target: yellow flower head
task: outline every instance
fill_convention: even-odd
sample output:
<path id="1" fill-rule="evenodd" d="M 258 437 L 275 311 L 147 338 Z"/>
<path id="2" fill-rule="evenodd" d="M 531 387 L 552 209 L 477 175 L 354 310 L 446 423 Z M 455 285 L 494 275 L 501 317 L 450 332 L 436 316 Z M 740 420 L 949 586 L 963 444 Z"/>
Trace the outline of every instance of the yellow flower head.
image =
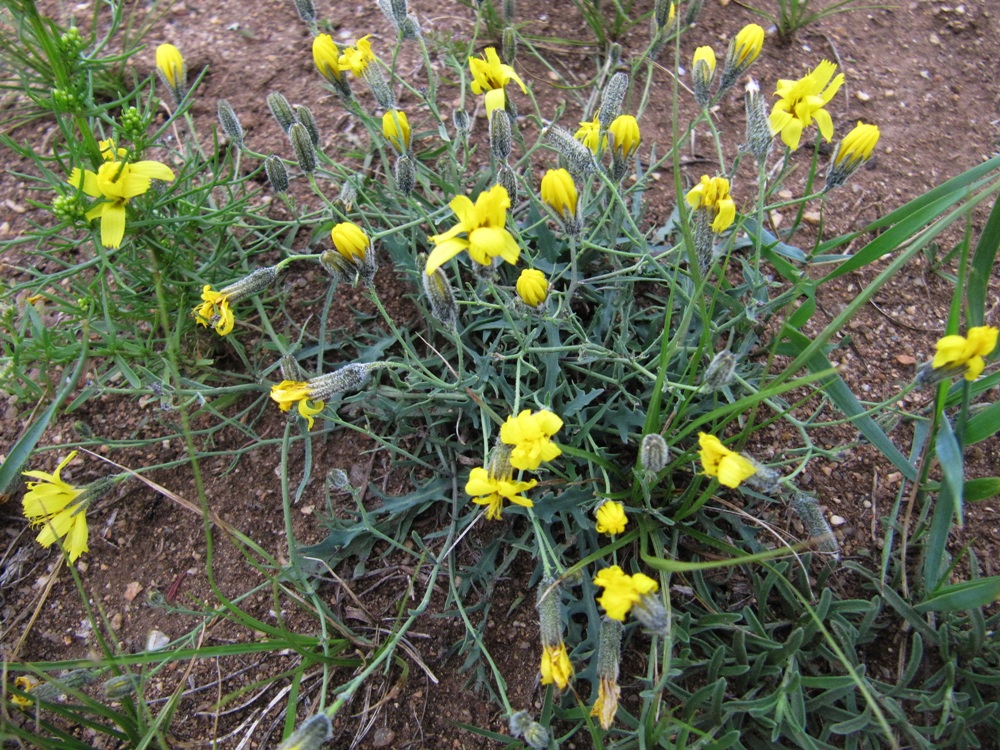
<path id="1" fill-rule="evenodd" d="M 612 726 L 617 709 L 621 690 L 616 681 L 609 677 L 602 676 L 599 680 L 598 689 L 598 695 L 591 710 L 590 715 L 598 718 L 602 728 L 607 731 Z"/>
<path id="2" fill-rule="evenodd" d="M 175 91 L 182 91 L 186 84 L 186 67 L 184 59 L 178 48 L 171 44 L 160 44 L 156 50 L 156 64 L 159 72 L 169 87 Z"/>
<path id="3" fill-rule="evenodd" d="M 630 575 L 626 574 L 618 565 L 600 570 L 594 579 L 594 585 L 604 589 L 604 593 L 596 600 L 603 607 L 609 618 L 622 622 L 631 608 L 638 603 L 643 596 L 658 592 L 658 582 L 641 573 Z"/>
<path id="4" fill-rule="evenodd" d="M 998 339 L 998 328 L 991 326 L 970 327 L 966 338 L 960 335 L 945 336 L 936 343 L 936 355 L 932 361 L 932 369 L 962 369 L 966 380 L 971 382 L 977 379 L 985 367 L 985 356 L 993 352 L 996 347 Z"/>
<path id="5" fill-rule="evenodd" d="M 523 93 L 526 93 L 526 86 L 511 66 L 502 63 L 494 47 L 487 47 L 484 51 L 483 58 L 469 57 L 470 72 L 473 78 L 471 86 L 472 92 L 476 94 L 486 94 L 485 102 L 488 118 L 494 110 L 505 106 L 505 87 L 507 83 L 513 80 L 519 85 Z"/>
<path id="6" fill-rule="evenodd" d="M 624 532 L 628 522 L 627 516 L 624 507 L 622 503 L 614 501 L 607 501 L 600 505 L 595 511 L 596 523 L 596 531 L 601 534 L 614 535 Z"/>
<path id="7" fill-rule="evenodd" d="M 339 62 L 340 52 L 332 38 L 329 34 L 318 34 L 313 41 L 312 48 L 314 63 L 319 72 L 331 83 L 339 83 L 342 79 Z"/>
<path id="8" fill-rule="evenodd" d="M 124 149 L 115 149 L 113 140 L 99 143 L 104 161 L 96 172 L 74 168 L 68 179 L 69 184 L 81 190 L 87 195 L 101 200 L 85 213 L 87 219 L 101 218 L 101 242 L 106 247 L 119 248 L 124 236 L 126 220 L 125 206 L 131 199 L 148 191 L 152 179 L 172 181 L 175 174 L 166 165 L 156 161 L 143 161 L 128 163 L 120 160 L 126 153 Z"/>
<path id="9" fill-rule="evenodd" d="M 565 221 L 571 221 L 577 216 L 578 194 L 572 177 L 568 171 L 562 168 L 553 170 L 548 170 L 542 179 L 540 190 L 542 201 Z"/>
<path id="10" fill-rule="evenodd" d="M 352 222 L 343 222 L 334 226 L 331 232 L 331 238 L 336 249 L 343 258 L 349 261 L 363 262 L 371 244 L 370 239 L 361 227 Z"/>
<path id="11" fill-rule="evenodd" d="M 212 326 L 219 335 L 225 336 L 234 330 L 235 317 L 231 309 L 229 295 L 222 292 L 212 290 L 211 285 L 204 285 L 201 297 L 204 302 L 193 311 L 198 323 L 206 327 Z"/>
<path id="12" fill-rule="evenodd" d="M 498 184 L 480 194 L 474 204 L 467 196 L 455 196 L 449 205 L 460 221 L 448 231 L 428 238 L 435 246 L 428 257 L 425 271 L 429 276 L 440 266 L 464 250 L 468 251 L 471 258 L 482 266 L 490 265 L 495 257 L 499 256 L 512 265 L 518 261 L 520 249 L 513 237 L 505 228 L 510 199 L 505 188 Z"/>
<path id="13" fill-rule="evenodd" d="M 33 526 L 44 526 L 35 540 L 43 547 L 49 547 L 60 538 L 69 555 L 70 562 L 74 562 L 84 552 L 90 551 L 87 543 L 89 533 L 85 517 L 86 505 L 78 500 L 85 490 L 76 488 L 61 479 L 60 473 L 78 453 L 74 450 L 61 462 L 52 474 L 40 471 L 25 471 L 24 475 L 38 481 L 26 483 L 28 491 L 22 501 L 23 513 Z"/>
<path id="14" fill-rule="evenodd" d="M 15 687 L 24 692 L 29 693 L 36 687 L 41 684 L 40 680 L 31 675 L 22 675 L 15 678 L 14 683 Z M 28 706 L 32 705 L 32 698 L 25 696 L 20 696 L 11 694 L 10 699 L 20 710 L 25 710 Z"/>
<path id="15" fill-rule="evenodd" d="M 718 233 L 722 233 L 734 222 L 736 213 L 735 204 L 729 193 L 729 183 L 727 179 L 719 177 L 710 178 L 704 174 L 698 184 L 686 194 L 686 202 L 694 209 L 702 209 L 708 211 L 713 217 L 712 230 Z"/>
<path id="16" fill-rule="evenodd" d="M 401 153 L 407 152 L 410 147 L 411 130 L 405 112 L 398 110 L 387 110 L 383 116 L 382 121 L 382 131 L 385 138 Z"/>
<path id="17" fill-rule="evenodd" d="M 716 56 L 713 49 L 709 46 L 701 46 L 696 49 L 693 56 L 692 65 L 693 69 L 697 68 L 699 62 L 703 63 L 708 69 L 708 76 L 709 80 L 714 74 L 716 69 Z"/>
<path id="18" fill-rule="evenodd" d="M 371 45 L 369 41 L 371 35 L 367 35 L 357 40 L 356 47 L 348 47 L 341 54 L 338 60 L 339 67 L 342 72 L 349 70 L 357 77 L 361 77 L 364 73 L 370 63 L 376 60 L 376 57 L 371 50 Z"/>
<path id="19" fill-rule="evenodd" d="M 575 139 L 579 141 L 596 154 L 599 149 L 607 148 L 607 135 L 601 138 L 599 117 L 596 115 L 592 121 L 588 121 L 580 122 L 580 127 L 574 135 Z"/>
<path id="20" fill-rule="evenodd" d="M 736 65 L 745 68 L 755 61 L 762 51 L 765 37 L 764 29 L 756 24 L 748 24 L 736 35 L 732 47 L 732 54 Z"/>
<path id="21" fill-rule="evenodd" d="M 562 454 L 561 449 L 552 442 L 551 438 L 563 425 L 563 421 L 555 414 L 545 409 L 534 413 L 529 410 L 524 410 L 516 417 L 508 416 L 507 421 L 501 426 L 500 439 L 503 444 L 515 446 L 509 459 L 513 467 L 524 470 L 536 470 L 543 461 L 550 461 Z"/>
<path id="22" fill-rule="evenodd" d="M 311 384 L 307 382 L 285 380 L 271 387 L 271 399 L 277 402 L 281 411 L 289 411 L 293 404 L 297 404 L 298 413 L 307 420 L 308 428 L 312 428 L 314 424 L 314 416 L 322 411 L 324 407 L 324 402 L 320 400 L 313 401 Z"/>
<path id="23" fill-rule="evenodd" d="M 536 308 L 543 304 L 547 298 L 549 285 L 544 273 L 535 269 L 524 269 L 520 274 L 516 283 L 516 291 L 527 306 Z"/>
<path id="24" fill-rule="evenodd" d="M 639 146 L 641 141 L 640 130 L 636 118 L 630 115 L 621 115 L 614 120 L 608 128 L 608 137 L 611 150 L 618 159 L 625 161 L 633 155 Z"/>
<path id="25" fill-rule="evenodd" d="M 842 73 L 833 78 L 838 65 L 824 59 L 812 72 L 798 80 L 779 79 L 776 93 L 780 98 L 772 110 L 769 120 L 772 134 L 780 132 L 784 143 L 793 151 L 798 148 L 803 130 L 815 120 L 822 136 L 828 142 L 832 140 L 834 128 L 831 116 L 823 107 L 832 99 L 843 83 L 845 77 Z"/>
<path id="26" fill-rule="evenodd" d="M 730 488 L 735 488 L 746 479 L 755 474 L 757 470 L 753 463 L 740 454 L 725 447 L 717 437 L 703 432 L 699 434 L 700 458 L 706 475 L 712 477 L 718 477 L 720 484 Z"/>
<path id="27" fill-rule="evenodd" d="M 564 690 L 568 685 L 574 673 L 564 642 L 560 641 L 557 645 L 543 647 L 540 667 L 541 685 L 554 684 L 560 690 Z"/>
<path id="28" fill-rule="evenodd" d="M 880 136 L 879 128 L 875 125 L 864 124 L 859 121 L 855 128 L 850 131 L 843 139 L 839 145 L 833 160 L 834 165 L 839 168 L 848 169 L 852 171 L 870 158 Z"/>
<path id="29" fill-rule="evenodd" d="M 528 508 L 533 507 L 533 501 L 521 494 L 537 486 L 537 480 L 523 481 L 513 481 L 509 475 L 503 476 L 493 476 L 486 468 L 478 467 L 471 470 L 465 489 L 466 493 L 472 497 L 474 503 L 487 506 L 486 515 L 489 520 L 500 520 L 502 516 L 503 500 Z"/>

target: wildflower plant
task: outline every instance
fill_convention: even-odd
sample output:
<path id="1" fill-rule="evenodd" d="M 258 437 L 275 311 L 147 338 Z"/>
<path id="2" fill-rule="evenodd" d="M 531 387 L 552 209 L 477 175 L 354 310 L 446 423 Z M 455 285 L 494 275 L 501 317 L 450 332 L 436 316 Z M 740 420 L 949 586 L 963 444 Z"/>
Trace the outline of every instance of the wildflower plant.
<path id="1" fill-rule="evenodd" d="M 286 534 L 277 556 L 249 531 L 223 528 L 279 600 L 309 614 L 315 630 L 300 634 L 258 619 L 220 592 L 203 616 L 223 616 L 298 656 L 293 683 L 319 673 L 321 701 L 296 715 L 296 692 L 287 699 L 283 747 L 319 747 L 364 683 L 413 654 L 406 637 L 440 590 L 466 632 L 458 644 L 472 681 L 489 691 L 510 718 L 510 731 L 534 748 L 548 745 L 559 720 L 609 746 L 633 747 L 638 731 L 657 742 L 836 743 L 843 734 L 858 733 L 869 747 L 914 729 L 895 685 L 856 667 L 859 649 L 907 620 L 938 655 L 948 654 L 964 629 L 994 627 L 993 618 L 952 612 L 956 599 L 978 608 L 1000 589 L 991 577 L 957 589 L 948 582 L 947 531 L 962 520 L 962 445 L 997 431 L 971 407 L 988 380 L 996 333 L 982 318 L 994 246 L 965 247 L 954 311 L 921 386 L 937 385 L 933 424 L 907 452 L 899 449 L 873 417 L 891 404 L 862 404 L 826 357 L 844 323 L 935 233 L 999 191 L 996 158 L 876 222 L 879 236 L 847 255 L 858 233 L 798 247 L 799 220 L 777 230 L 778 189 L 792 191 L 795 211 L 837 205 L 838 191 L 813 192 L 818 159 L 798 182 L 793 167 L 812 125 L 827 142 L 845 127 L 830 104 L 846 75 L 824 61 L 802 79 L 771 81 L 747 93 L 747 135 L 716 131 L 718 162 L 703 175 L 682 168 L 687 137 L 729 106 L 725 93 L 768 48 L 760 26 L 737 31 L 717 76 L 715 53 L 696 53 L 695 108 L 673 107 L 675 141 L 655 142 L 646 112 L 655 66 L 679 51 L 699 4 L 657 4 L 639 55 L 611 46 L 590 87 L 566 86 L 566 109 L 541 103 L 523 57 L 542 54 L 513 24 L 484 7 L 481 18 L 502 24 L 503 53 L 465 39 L 432 65 L 430 43 L 406 2 L 380 2 L 385 28 L 356 30 L 354 46 L 339 45 L 326 33 L 322 10 L 302 0 L 293 5 L 312 37 L 291 53 L 313 63 L 317 99 L 292 103 L 284 94 L 213 104 L 229 146 L 204 150 L 198 137 L 166 138 L 176 128 L 199 134 L 190 103 L 201 95 L 198 71 L 184 69 L 182 50 L 127 47 L 124 58 L 147 73 L 128 95 L 109 103 L 87 98 L 61 126 L 51 159 L 5 136 L 4 143 L 34 164 L 34 189 L 52 205 L 51 221 L 10 243 L 37 262 L 14 291 L 36 300 L 4 325 L 7 388 L 20 397 L 40 399 L 60 382 L 34 383 L 29 369 L 93 364 L 74 406 L 107 393 L 134 400 L 153 392 L 163 406 L 156 438 L 184 444 L 183 467 L 201 466 L 231 429 L 253 446 L 228 453 L 235 466 L 252 450 L 275 467 Z M 816 438 L 819 427 L 842 425 L 862 433 L 927 504 L 904 540 L 899 508 L 868 600 L 842 600 L 830 584 L 839 547 L 817 498 L 799 486 L 811 462 L 839 455 Z M 513 702 L 487 632 L 494 580 L 512 567 L 521 574 L 522 617 L 539 618 L 538 681 L 547 694 L 539 721 Z M 393 554 L 414 570 L 406 602 L 376 641 L 355 633 L 323 595 L 329 570 L 346 579 Z M 385 454 L 409 486 L 399 497 L 313 461 L 313 445 L 339 437 Z M 819 286 L 901 250 L 832 323 L 808 329 Z M 65 492 L 51 508 L 24 501 L 75 558 L 84 553 L 86 520 L 55 470 L 49 484 Z M 990 713 L 978 689 L 994 677 L 972 667 L 948 677 L 968 715 L 940 730 L 960 746 Z M 845 135 L 828 171 L 838 185 L 872 156 L 878 129 Z M 269 108 L 283 133 L 280 147 L 263 149 L 238 123 L 241 110 Z M 104 725 L 127 724 L 137 744 L 156 735 L 161 717 L 137 699 L 134 715 L 104 712 Z M 305 547 L 294 532 L 293 505 L 314 498 L 325 539 Z M 923 580 L 891 600 L 874 594 L 904 575 L 911 543 L 921 549 Z M 924 681 L 906 666 L 906 689 L 945 716 L 938 677 Z M 45 330 L 34 304 L 50 305 L 84 329 L 83 339 Z M 362 135 L 355 153 L 336 151 L 331 128 L 340 116 Z M 69 392 L 61 394 L 16 451 L 29 456 Z M 653 195 L 677 208 L 669 223 L 650 227 L 647 208 Z M 794 445 L 767 448 L 778 426 L 796 438 Z M 108 644 L 102 668 L 120 670 L 122 655 Z M 197 468 L 200 511 L 215 520 Z M 166 93 L 172 110 L 162 123 L 153 114 Z M 39 689 L 23 682 L 14 695 L 26 700 Z M 932 453 L 940 459 L 943 481 L 932 481 Z M 940 627 L 919 617 L 927 609 L 942 613 Z M 614 24 L 634 27 L 616 3 Z M 477 107 L 489 127 L 472 128 Z"/>

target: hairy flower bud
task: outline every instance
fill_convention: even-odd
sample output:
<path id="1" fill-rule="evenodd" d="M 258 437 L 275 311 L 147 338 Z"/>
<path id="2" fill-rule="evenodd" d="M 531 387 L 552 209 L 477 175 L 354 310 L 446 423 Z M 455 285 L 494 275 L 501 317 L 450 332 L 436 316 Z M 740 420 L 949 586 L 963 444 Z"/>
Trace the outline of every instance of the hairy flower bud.
<path id="1" fill-rule="evenodd" d="M 299 381 L 303 381 L 307 379 L 306 375 L 295 356 L 291 353 L 287 353 L 282 356 L 279 365 L 283 380 Z"/>
<path id="2" fill-rule="evenodd" d="M 773 135 L 771 131 L 767 109 L 767 105 L 755 80 L 751 79 L 746 83 L 745 94 L 746 126 L 746 148 L 753 155 L 759 167 L 764 165 L 772 148 L 773 142 Z"/>
<path id="3" fill-rule="evenodd" d="M 597 717 L 603 729 L 608 730 L 612 724 L 617 710 L 620 691 L 618 683 L 623 626 L 621 622 L 604 616 L 601 624 L 597 660 L 598 689 L 590 715 Z"/>
<path id="4" fill-rule="evenodd" d="M 464 110 L 455 110 L 452 116 L 453 122 L 458 138 L 463 140 L 467 139 L 471 131 L 471 120 L 468 113 Z"/>
<path id="5" fill-rule="evenodd" d="M 640 451 L 640 462 L 644 471 L 649 475 L 655 475 L 664 469 L 669 459 L 669 449 L 665 439 L 660 435 L 653 432 L 644 436 Z"/>
<path id="6" fill-rule="evenodd" d="M 508 26 L 503 30 L 502 41 L 502 47 L 501 49 L 502 59 L 505 64 L 513 66 L 517 52 L 517 38 L 516 33 L 513 27 Z"/>
<path id="7" fill-rule="evenodd" d="M 516 200 L 517 196 L 518 183 L 516 174 L 512 168 L 506 163 L 502 163 L 498 170 L 496 178 L 496 183 L 500 185 L 507 191 L 508 195 L 512 201 Z"/>
<path id="8" fill-rule="evenodd" d="M 601 129 L 607 129 L 611 124 L 621 113 L 621 106 L 629 84 L 629 75 L 624 72 L 616 72 L 605 87 L 603 92 L 601 105 L 598 115 Z"/>
<path id="9" fill-rule="evenodd" d="M 516 283 L 516 290 L 519 296 L 528 307 L 539 309 L 544 305 L 548 295 L 549 285 L 544 273 L 536 269 L 525 268 L 520 274 Z"/>
<path id="10" fill-rule="evenodd" d="M 279 194 L 283 194 L 287 192 L 289 188 L 289 181 L 287 171 L 284 164 L 280 158 L 272 154 L 265 159 L 264 166 L 267 178 L 273 190 Z"/>
<path id="11" fill-rule="evenodd" d="M 272 92 L 267 95 L 266 100 L 269 108 L 276 121 L 285 133 L 289 133 L 290 128 L 296 121 L 295 115 L 287 99 L 280 92 Z"/>
<path id="12" fill-rule="evenodd" d="M 715 355 L 707 368 L 703 378 L 703 385 L 710 392 L 718 391 L 732 382 L 735 374 L 736 360 L 735 355 L 726 349 Z"/>
<path id="13" fill-rule="evenodd" d="M 426 261 L 426 254 L 420 254 L 417 258 L 417 267 L 421 280 L 424 293 L 429 303 L 432 315 L 445 326 L 453 329 L 457 328 L 458 314 L 458 309 L 453 290 L 446 274 L 443 269 L 439 267 L 430 274 L 425 273 Z"/>
<path id="14" fill-rule="evenodd" d="M 223 130 L 233 144 L 242 149 L 244 145 L 244 131 L 234 110 L 227 100 L 220 99 L 217 104 L 218 117 Z"/>
<path id="15" fill-rule="evenodd" d="M 306 128 L 314 147 L 319 147 L 320 141 L 320 135 L 316 121 L 311 111 L 305 105 L 295 105 L 294 110 L 295 119 Z"/>
<path id="16" fill-rule="evenodd" d="M 185 60 L 178 48 L 171 44 L 162 44 L 157 47 L 156 56 L 157 73 L 161 81 L 168 90 L 176 103 L 180 103 L 187 91 L 187 68 Z"/>
<path id="17" fill-rule="evenodd" d="M 585 145 L 574 138 L 572 133 L 567 130 L 556 125 L 551 125 L 545 131 L 545 141 L 565 158 L 570 172 L 575 179 L 582 179 L 594 172 L 596 167 L 592 151 Z"/>
<path id="18" fill-rule="evenodd" d="M 693 58 L 692 77 L 694 91 L 696 100 L 703 109 L 707 109 L 712 101 L 711 87 L 716 69 L 716 57 L 713 49 L 709 45 L 696 48 Z"/>
<path id="19" fill-rule="evenodd" d="M 378 64 L 373 63 L 366 66 L 362 75 L 379 107 L 385 110 L 390 110 L 395 108 L 395 98 L 393 93 L 384 78 Z"/>
<path id="20" fill-rule="evenodd" d="M 742 29 L 730 43 L 728 49 L 720 82 L 720 93 L 724 92 L 733 85 L 749 68 L 761 53 L 765 37 L 764 29 L 756 24 L 749 24 Z"/>
<path id="21" fill-rule="evenodd" d="M 315 149 L 308 131 L 302 123 L 294 122 L 289 129 L 288 133 L 297 162 L 301 170 L 309 174 L 315 172 L 317 165 L 317 158 Z"/>
<path id="22" fill-rule="evenodd" d="M 316 714 L 305 721 L 279 746 L 277 750 L 317 750 L 332 737 L 332 725 L 330 719 L 324 714 Z"/>
<path id="23" fill-rule="evenodd" d="M 347 278 L 354 278 L 356 270 L 353 264 L 345 258 L 339 252 L 332 250 L 327 250 L 320 254 L 319 261 L 324 270 L 330 275 L 334 286 Z"/>
<path id="24" fill-rule="evenodd" d="M 313 0 L 294 0 L 295 7 L 301 19 L 312 28 L 315 27 L 317 19 L 317 12 Z"/>
<path id="25" fill-rule="evenodd" d="M 522 710 L 511 715 L 509 722 L 510 735 L 516 738 L 523 737 L 525 732 L 533 721 L 532 717 L 530 713 Z"/>
<path id="26" fill-rule="evenodd" d="M 102 692 L 107 699 L 114 701 L 119 701 L 123 699 L 132 697 L 136 693 L 135 676 L 128 674 L 124 674 L 111 677 L 104 682 L 102 686 Z"/>
<path id="27" fill-rule="evenodd" d="M 493 158 L 500 162 L 505 162 L 511 153 L 512 137 L 510 119 L 505 111 L 498 108 L 492 112 L 489 122 L 489 130 L 491 151 Z"/>
<path id="28" fill-rule="evenodd" d="M 544 750 L 549 747 L 550 737 L 548 730 L 538 722 L 531 722 L 524 733 L 524 739 L 526 744 L 534 750 Z"/>
<path id="29" fill-rule="evenodd" d="M 397 188 L 405 195 L 409 195 L 415 189 L 415 172 L 413 160 L 408 154 L 401 154 L 396 161 L 394 171 L 394 177 Z"/>

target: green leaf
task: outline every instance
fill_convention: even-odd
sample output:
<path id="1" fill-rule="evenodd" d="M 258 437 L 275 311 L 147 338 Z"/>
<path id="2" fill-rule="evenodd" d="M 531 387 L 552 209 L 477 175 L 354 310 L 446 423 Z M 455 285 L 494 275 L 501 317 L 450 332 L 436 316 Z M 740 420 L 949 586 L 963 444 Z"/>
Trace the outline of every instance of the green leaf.
<path id="1" fill-rule="evenodd" d="M 942 417 L 936 440 L 936 450 L 943 472 L 945 482 L 948 486 L 950 498 L 954 505 L 954 511 L 956 522 L 961 528 L 963 524 L 963 485 L 964 465 L 962 451 L 952 429 L 950 422 L 946 417 Z M 943 493 L 938 496 L 939 503 L 942 499 Z"/>
<path id="2" fill-rule="evenodd" d="M 970 502 L 977 502 L 991 498 L 1000 494 L 1000 477 L 988 477 L 965 481 L 964 488 L 964 500 Z"/>
<path id="3" fill-rule="evenodd" d="M 989 282 L 1000 243 L 1000 196 L 998 196 L 978 242 L 972 261 L 966 291 L 968 323 L 969 327 L 983 326 L 984 314 Z"/>
<path id="4" fill-rule="evenodd" d="M 986 439 L 1000 432 L 1000 402 L 996 402 L 978 411 L 966 423 L 963 436 L 964 445 L 971 445 Z"/>
<path id="5" fill-rule="evenodd" d="M 1000 576 L 994 576 L 943 587 L 932 593 L 930 597 L 914 608 L 919 614 L 931 611 L 957 611 L 974 609 L 988 604 L 1000 598 Z"/>

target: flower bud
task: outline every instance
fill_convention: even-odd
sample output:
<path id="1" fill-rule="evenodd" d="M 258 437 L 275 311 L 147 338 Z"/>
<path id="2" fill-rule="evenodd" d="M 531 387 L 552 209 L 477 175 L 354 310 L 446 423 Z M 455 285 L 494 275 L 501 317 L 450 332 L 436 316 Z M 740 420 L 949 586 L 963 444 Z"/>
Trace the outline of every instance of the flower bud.
<path id="1" fill-rule="evenodd" d="M 234 110 L 227 100 L 220 99 L 217 105 L 218 117 L 223 130 L 233 144 L 242 149 L 244 145 L 244 131 Z"/>
<path id="2" fill-rule="evenodd" d="M 674 20 L 676 13 L 675 4 L 673 0 L 655 0 L 654 9 L 654 18 L 657 29 L 663 29 Z"/>
<path id="3" fill-rule="evenodd" d="M 532 717 L 530 713 L 522 710 L 511 715 L 509 722 L 509 727 L 511 735 L 516 738 L 523 737 L 525 732 L 533 721 Z"/>
<path id="4" fill-rule="evenodd" d="M 409 150 L 411 141 L 411 131 L 407 116 L 404 111 L 392 109 L 385 112 L 382 119 L 382 129 L 383 135 L 395 148 L 399 153 L 405 153 Z"/>
<path id="5" fill-rule="evenodd" d="M 537 309 L 544 305 L 548 295 L 549 285 L 544 273 L 535 269 L 523 269 L 516 283 L 517 293 L 527 306 Z"/>
<path id="6" fill-rule="evenodd" d="M 156 56 L 157 73 L 161 81 L 170 92 L 175 102 L 179 103 L 183 98 L 187 89 L 187 65 L 179 49 L 171 44 L 162 44 L 157 47 Z"/>
<path id="7" fill-rule="evenodd" d="M 317 12 L 313 0 L 294 0 L 295 7 L 300 17 L 311 29 L 315 27 L 317 19 Z"/>
<path id="8" fill-rule="evenodd" d="M 357 187 L 353 180 L 348 179 L 343 183 L 337 201 L 344 207 L 345 211 L 350 211 L 358 196 Z"/>
<path id="9" fill-rule="evenodd" d="M 665 440 L 660 434 L 650 433 L 643 437 L 640 452 L 640 462 L 643 469 L 648 475 L 655 475 L 664 469 L 669 459 L 669 449 Z"/>
<path id="10" fill-rule="evenodd" d="M 309 135 L 314 147 L 319 147 L 320 141 L 320 135 L 316 121 L 311 111 L 305 105 L 295 105 L 294 110 L 295 119 L 305 127 Z"/>
<path id="11" fill-rule="evenodd" d="M 840 557 L 840 546 L 816 499 L 804 493 L 796 492 L 789 503 L 790 507 L 799 517 L 809 535 L 809 542 L 820 552 L 831 555 L 838 561 Z"/>
<path id="12" fill-rule="evenodd" d="M 413 161 L 409 155 L 404 153 L 397 158 L 394 170 L 394 176 L 397 188 L 401 192 L 405 195 L 409 195 L 415 189 L 415 171 Z"/>
<path id="13" fill-rule="evenodd" d="M 417 259 L 417 266 L 425 295 L 430 305 L 431 313 L 442 324 L 453 329 L 457 328 L 458 314 L 457 305 L 452 287 L 444 270 L 439 267 L 430 274 L 425 273 L 426 261 L 426 255 L 420 254 Z"/>
<path id="14" fill-rule="evenodd" d="M 516 200 L 518 191 L 518 185 L 517 176 L 513 169 L 506 163 L 502 163 L 497 171 L 496 183 L 502 186 L 507 192 L 512 202 Z"/>
<path id="15" fill-rule="evenodd" d="M 385 110 L 391 110 L 395 108 L 395 96 L 383 77 L 380 67 L 376 64 L 368 64 L 363 71 L 362 75 L 372 94 L 379 107 Z"/>
<path id="16" fill-rule="evenodd" d="M 534 750 L 544 750 L 549 747 L 550 737 L 548 730 L 542 725 L 536 722 L 531 722 L 524 733 L 524 740 L 527 745 Z"/>
<path id="17" fill-rule="evenodd" d="M 685 24 L 688 26 L 692 25 L 696 22 L 704 3 L 704 0 L 690 0 L 687 4 L 687 11 L 685 19 Z"/>
<path id="18" fill-rule="evenodd" d="M 864 164 L 869 160 L 880 136 L 878 126 L 864 124 L 859 121 L 856 127 L 849 132 L 839 144 L 828 169 L 825 191 L 827 191 L 840 186 Z"/>
<path id="19" fill-rule="evenodd" d="M 289 188 L 289 181 L 287 171 L 284 164 L 280 158 L 272 154 L 265 159 L 264 166 L 267 178 L 273 190 L 279 194 L 283 194 L 287 192 Z"/>
<path id="20" fill-rule="evenodd" d="M 324 714 L 316 714 L 305 721 L 283 742 L 279 745 L 278 750 L 318 750 L 328 740 L 332 737 L 332 725 L 330 719 Z"/>
<path id="21" fill-rule="evenodd" d="M 119 701 L 123 699 L 132 697 L 136 693 L 135 682 L 135 676 L 128 674 L 124 674 L 111 677 L 102 684 L 102 691 L 106 699 L 113 701 Z"/>
<path id="22" fill-rule="evenodd" d="M 567 130 L 556 125 L 551 125 L 545 131 L 545 141 L 566 159 L 568 168 L 575 179 L 582 179 L 595 171 L 595 165 L 593 153 L 588 147 L 579 141 Z"/>
<path id="23" fill-rule="evenodd" d="M 327 474 L 327 479 L 329 486 L 336 490 L 343 491 L 351 489 L 350 478 L 346 472 L 338 468 L 333 468 Z"/>
<path id="24" fill-rule="evenodd" d="M 511 144 L 512 136 L 510 119 L 505 111 L 498 108 L 491 113 L 489 123 L 489 132 L 492 157 L 499 162 L 506 162 L 511 152 Z"/>
<path id="25" fill-rule="evenodd" d="M 453 122 L 456 132 L 457 137 L 462 140 L 467 139 L 471 130 L 471 121 L 468 113 L 464 110 L 455 110 L 452 116 Z"/>
<path id="26" fill-rule="evenodd" d="M 578 195 L 575 184 L 569 172 L 565 169 L 547 170 L 541 181 L 540 192 L 543 203 L 565 222 L 571 222 L 576 218 L 578 205 Z"/>
<path id="27" fill-rule="evenodd" d="M 302 171 L 311 174 L 317 169 L 317 158 L 315 149 L 307 129 L 301 123 L 295 122 L 290 127 L 288 133 L 297 162 Z"/>
<path id="28" fill-rule="evenodd" d="M 287 99 L 280 92 L 272 92 L 267 95 L 266 99 L 269 109 L 283 131 L 288 134 L 292 125 L 296 122 L 296 117 Z"/>
<path id="29" fill-rule="evenodd" d="M 277 279 L 277 268 L 272 266 L 257 269 L 238 281 L 221 289 L 220 294 L 226 295 L 231 305 L 267 289 L 273 285 Z"/>
<path id="30" fill-rule="evenodd" d="M 330 274 L 334 286 L 343 280 L 354 277 L 356 273 L 356 268 L 338 252 L 332 250 L 328 250 L 321 253 L 319 259 L 320 264 L 327 273 Z"/>
<path id="31" fill-rule="evenodd" d="M 715 355 L 707 368 L 703 378 L 703 385 L 709 392 L 717 392 L 732 382 L 735 374 L 736 359 L 732 352 L 724 350 Z"/>
<path id="32" fill-rule="evenodd" d="M 515 14 L 515 4 L 514 0 L 503 0 L 503 15 L 508 24 L 512 22 Z"/>
<path id="33" fill-rule="evenodd" d="M 614 74 L 603 91 L 601 105 L 598 115 L 601 129 L 608 129 L 611 124 L 621 113 L 621 106 L 629 84 L 629 77 L 627 73 L 621 71 Z"/>
<path id="34" fill-rule="evenodd" d="M 623 533 L 628 523 L 628 519 L 623 504 L 617 501 L 605 500 L 595 510 L 596 523 L 595 528 L 598 533 L 612 536 Z"/>
<path id="35" fill-rule="evenodd" d="M 608 730 L 612 725 L 617 710 L 620 691 L 618 683 L 623 626 L 621 622 L 604 616 L 601 625 L 597 658 L 598 691 L 590 715 L 598 717 L 599 722 L 604 730 Z"/>
<path id="36" fill-rule="evenodd" d="M 695 98 L 702 108 L 707 109 L 711 102 L 711 87 L 716 68 L 716 57 L 713 49 L 709 45 L 696 48 L 693 58 L 692 76 Z"/>
<path id="37" fill-rule="evenodd" d="M 770 128 L 767 105 L 755 80 L 751 79 L 746 83 L 745 94 L 746 126 L 746 148 L 753 155 L 759 167 L 764 165 L 773 146 L 773 135 Z"/>
<path id="38" fill-rule="evenodd" d="M 761 53 L 765 37 L 764 29 L 756 24 L 747 24 L 729 44 L 723 71 L 720 82 L 720 93 L 724 92 L 733 85 L 749 68 Z"/>
<path id="39" fill-rule="evenodd" d="M 502 47 L 501 51 L 503 62 L 508 65 L 513 66 L 516 57 L 517 49 L 517 39 L 515 30 L 510 25 L 504 28 L 502 39 Z"/>

